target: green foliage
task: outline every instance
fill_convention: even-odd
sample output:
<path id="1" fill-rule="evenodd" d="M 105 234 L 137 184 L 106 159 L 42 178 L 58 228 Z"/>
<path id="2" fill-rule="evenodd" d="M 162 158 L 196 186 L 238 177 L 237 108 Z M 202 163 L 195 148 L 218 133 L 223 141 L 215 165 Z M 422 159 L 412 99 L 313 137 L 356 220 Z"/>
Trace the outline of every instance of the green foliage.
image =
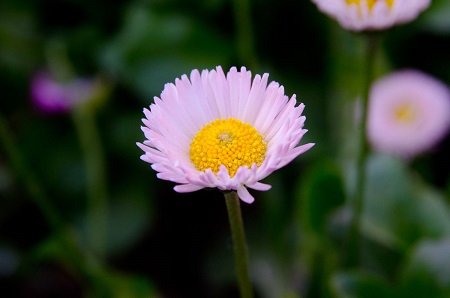
<path id="1" fill-rule="evenodd" d="M 310 171 L 309 175 L 297 183 L 301 186 L 302 190 L 297 197 L 300 199 L 299 206 L 300 211 L 298 215 L 305 229 L 310 232 L 320 236 L 324 236 L 328 225 L 330 214 L 345 203 L 345 196 L 342 179 L 338 167 L 329 161 L 316 164 L 314 168 Z"/>
<path id="2" fill-rule="evenodd" d="M 332 279 L 331 283 L 335 296 L 341 298 L 349 298 L 353 297 L 364 298 L 375 298 L 380 297 L 387 298 L 396 297 L 394 294 L 392 289 L 380 278 L 371 274 L 360 272 L 341 272 L 335 274 Z"/>
<path id="3" fill-rule="evenodd" d="M 125 14 L 123 27 L 114 39 L 105 46 L 101 53 L 100 59 L 103 67 L 110 75 L 124 81 L 133 88 L 135 88 L 146 102 L 155 95 L 159 94 L 165 83 L 171 81 L 194 68 L 202 69 L 214 67 L 218 65 L 226 65 L 230 63 L 231 50 L 228 40 L 213 29 L 190 17 L 179 13 L 161 13 L 151 10 L 148 6 L 138 5 L 132 5 Z"/>
<path id="4" fill-rule="evenodd" d="M 450 237 L 437 240 L 424 240 L 417 244 L 411 252 L 407 262 L 401 274 L 402 282 L 402 286 L 401 293 L 406 297 L 411 297 L 411 295 L 418 295 L 415 297 L 448 297 L 450 294 L 450 260 L 449 256 L 450 246 Z"/>
<path id="5" fill-rule="evenodd" d="M 389 283 L 381 277 L 370 273 L 361 271 L 345 272 L 340 272 L 334 275 L 331 280 L 331 287 L 336 297 L 348 298 L 353 297 L 369 298 L 374 297 L 385 297 L 383 298 L 396 297 L 402 298 L 413 297 L 421 298 L 430 297 L 448 297 L 450 293 L 449 264 L 448 252 L 450 247 L 449 237 L 438 241 L 423 240 L 412 249 L 410 256 L 405 259 L 405 263 L 399 275 L 399 279 L 396 284 Z"/>
<path id="6" fill-rule="evenodd" d="M 34 51 L 31 49 L 35 49 L 40 45 L 40 41 L 36 27 L 36 18 L 31 11 L 12 5 L 6 1 L 2 1 L 0 4 L 0 64 L 9 71 L 18 74 L 22 72 L 27 72 L 34 68 L 38 62 L 39 52 Z"/>
<path id="7" fill-rule="evenodd" d="M 450 2 L 443 0 L 434 0 L 432 5 L 430 9 L 426 12 L 421 20 L 421 24 L 425 29 L 435 33 L 448 35 L 450 32 Z"/>
<path id="8" fill-rule="evenodd" d="M 388 247 L 405 250 L 421 238 L 440 238 L 450 235 L 450 212 L 442 196 L 437 192 L 432 190 L 417 177 L 413 177 L 408 171 L 404 163 L 397 159 L 387 156 L 374 155 L 369 159 L 365 202 L 364 203 L 364 232 L 366 236 Z"/>

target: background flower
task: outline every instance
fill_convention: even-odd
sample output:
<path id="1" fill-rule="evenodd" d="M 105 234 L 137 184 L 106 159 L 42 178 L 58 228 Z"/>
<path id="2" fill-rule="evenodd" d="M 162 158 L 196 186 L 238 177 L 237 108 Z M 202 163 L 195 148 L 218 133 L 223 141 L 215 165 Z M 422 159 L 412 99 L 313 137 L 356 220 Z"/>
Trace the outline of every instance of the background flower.
<path id="1" fill-rule="evenodd" d="M 268 74 L 257 75 L 251 83 L 251 72 L 242 67 L 240 72 L 234 67 L 225 75 L 220 65 L 216 70 L 192 71 L 189 79 L 185 74 L 173 84 L 166 84 L 160 98 L 155 97 L 155 103 L 150 106 L 150 110 L 144 109 L 146 117 L 143 121 L 146 126 L 142 128 L 147 139 L 143 144 L 137 144 L 145 153 L 141 158 L 145 161 L 151 163 L 159 178 L 179 183 L 174 189 L 179 192 L 192 192 L 206 187 L 224 190 L 237 190 L 239 197 L 248 204 L 254 200 L 245 187 L 267 191 L 271 186 L 258 182 L 273 172 L 291 162 L 295 157 L 311 148 L 314 144 L 308 144 L 297 147 L 302 137 L 308 131 L 302 128 L 306 118 L 300 115 L 305 107 L 301 103 L 297 108 L 295 95 L 290 99 L 284 95 L 284 87 L 273 81 L 267 86 Z"/>
<path id="2" fill-rule="evenodd" d="M 311 0 L 318 6 L 320 10 L 334 18 L 346 29 L 357 31 L 368 30 L 380 30 L 385 29 L 394 25 L 408 22 L 416 18 L 418 14 L 428 7 L 431 2 L 430 0 Z"/>
<path id="3" fill-rule="evenodd" d="M 83 78 L 72 79 L 67 81 L 59 81 L 53 77 L 48 71 L 43 71 L 38 73 L 33 77 L 31 85 L 31 97 L 34 105 L 41 111 L 49 113 L 54 113 L 67 112 L 71 110 L 75 107 L 86 102 L 94 97 L 97 88 L 96 81 Z"/>
<path id="4" fill-rule="evenodd" d="M 450 92 L 447 86 L 439 81 L 423 73 L 412 70 L 406 70 L 391 74 L 379 80 L 373 85 L 370 96 L 368 120 L 368 138 L 376 150 L 411 157 L 421 153 L 435 145 L 445 134 L 450 126 Z"/>

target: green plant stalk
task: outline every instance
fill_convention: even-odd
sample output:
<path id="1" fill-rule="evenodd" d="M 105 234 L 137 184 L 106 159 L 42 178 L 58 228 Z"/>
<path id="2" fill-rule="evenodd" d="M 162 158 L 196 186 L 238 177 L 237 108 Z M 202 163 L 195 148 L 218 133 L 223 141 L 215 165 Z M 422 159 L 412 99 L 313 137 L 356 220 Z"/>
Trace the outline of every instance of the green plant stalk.
<path id="1" fill-rule="evenodd" d="M 79 139 L 84 157 L 87 183 L 87 238 L 89 246 L 96 257 L 101 261 L 105 256 L 105 250 L 107 237 L 108 213 L 108 201 L 106 184 L 105 163 L 102 145 L 100 139 L 95 120 L 94 110 L 88 106 L 83 106 L 73 111 L 73 119 Z"/>
<path id="2" fill-rule="evenodd" d="M 231 192 L 224 193 L 227 207 L 233 242 L 236 271 L 239 287 L 241 298 L 249 298 L 253 297 L 252 285 L 250 281 L 249 268 L 248 253 L 244 228 L 240 207 L 240 201 L 236 191 L 229 191 Z"/>
<path id="3" fill-rule="evenodd" d="M 18 147 L 15 142 L 13 135 L 9 129 L 5 120 L 4 120 L 2 115 L 0 115 L 0 138 L 7 157 L 10 162 L 12 167 L 16 172 L 20 180 L 24 183 L 26 191 L 30 194 L 30 197 L 40 209 L 44 217 L 49 223 L 52 228 L 56 230 L 60 230 L 62 223 L 57 211 L 49 201 L 46 195 L 32 174 L 27 168 Z"/>
<path id="4" fill-rule="evenodd" d="M 251 9 L 250 0 L 234 0 L 233 2 L 235 30 L 237 38 L 238 56 L 241 62 L 241 63 L 245 63 L 251 70 L 257 66 L 257 60 L 255 52 L 255 47 L 253 30 L 251 16 Z"/>
<path id="5" fill-rule="evenodd" d="M 29 168 L 20 149 L 15 140 L 13 134 L 7 124 L 2 114 L 0 112 L 0 143 L 3 148 L 12 168 L 16 173 L 19 180 L 21 180 L 29 197 L 40 210 L 43 216 L 47 221 L 54 234 L 61 239 L 61 243 L 65 249 L 66 255 L 72 266 L 89 282 L 92 275 L 89 264 L 86 261 L 79 248 L 77 241 L 76 236 L 72 230 L 65 227 L 62 219 L 58 211 L 51 202 L 47 194 Z"/>
<path id="6" fill-rule="evenodd" d="M 366 38 L 366 42 L 365 73 L 363 91 L 363 95 L 361 103 L 361 118 L 358 132 L 359 134 L 359 151 L 356 163 L 356 190 L 355 195 L 353 220 L 350 229 L 350 235 L 347 262 L 348 267 L 356 266 L 359 263 L 361 255 L 360 246 L 362 231 L 362 227 L 364 203 L 366 180 L 366 170 L 367 159 L 369 152 L 369 146 L 367 140 L 367 124 L 369 97 L 370 89 L 373 82 L 375 65 L 377 54 L 379 35 L 375 32 L 369 32 L 364 37 Z"/>

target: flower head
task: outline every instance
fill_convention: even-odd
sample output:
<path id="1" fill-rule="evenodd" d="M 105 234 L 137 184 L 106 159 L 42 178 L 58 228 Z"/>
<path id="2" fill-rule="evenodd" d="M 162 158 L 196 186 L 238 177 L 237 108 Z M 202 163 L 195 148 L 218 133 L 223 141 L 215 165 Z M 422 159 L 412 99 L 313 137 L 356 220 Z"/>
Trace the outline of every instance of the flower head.
<path id="1" fill-rule="evenodd" d="M 302 137 L 308 131 L 302 128 L 306 118 L 300 115 L 304 108 L 303 104 L 296 106 L 295 94 L 289 99 L 284 93 L 284 88 L 275 82 L 268 84 L 268 73 L 262 76 L 256 75 L 252 82 L 251 72 L 242 67 L 240 72 L 233 66 L 226 76 L 220 66 L 215 70 L 191 71 L 190 79 L 185 75 L 173 83 L 166 84 L 160 98 L 156 97 L 148 110 L 144 108 L 143 131 L 147 140 L 137 144 L 144 152 L 140 159 L 152 164 L 152 168 L 158 172 L 157 177 L 178 183 L 174 188 L 176 192 L 190 192 L 205 188 L 217 188 L 221 190 L 236 190 L 241 200 L 250 203 L 254 200 L 246 187 L 262 191 L 270 190 L 270 185 L 259 182 L 274 171 L 286 165 L 299 155 L 311 148 L 314 144 L 298 145 Z"/>
<path id="2" fill-rule="evenodd" d="M 406 23 L 414 19 L 431 4 L 431 0 L 311 0 L 318 6 L 320 10 L 334 18 L 346 29 L 355 31 L 374 30 L 382 30 L 390 27 L 396 24 Z"/>
<path id="3" fill-rule="evenodd" d="M 91 80 L 82 78 L 70 80 L 66 82 L 60 82 L 53 77 L 49 72 L 39 72 L 33 79 L 31 85 L 31 97 L 34 105 L 41 111 L 49 113 L 62 113 L 70 111 L 76 106 L 85 102 L 92 98 L 96 88 L 94 80 Z"/>
<path id="4" fill-rule="evenodd" d="M 387 76 L 376 82 L 371 89 L 369 106 L 367 131 L 369 140 L 375 149 L 383 152 L 396 154 L 406 157 L 412 157 L 425 151 L 435 145 L 446 133 L 450 126 L 450 92 L 447 86 L 426 74 L 411 70 L 405 70 Z"/>

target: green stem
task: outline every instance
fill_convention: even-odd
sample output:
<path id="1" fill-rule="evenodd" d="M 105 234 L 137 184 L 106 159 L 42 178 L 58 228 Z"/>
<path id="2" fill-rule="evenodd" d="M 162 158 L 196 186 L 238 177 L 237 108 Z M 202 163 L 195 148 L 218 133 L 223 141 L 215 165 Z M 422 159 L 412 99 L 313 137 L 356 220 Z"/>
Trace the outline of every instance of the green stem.
<path id="1" fill-rule="evenodd" d="M 25 164 L 20 151 L 16 145 L 13 135 L 9 129 L 6 122 L 0 114 L 0 138 L 4 148 L 6 155 L 11 163 L 11 165 L 17 173 L 19 178 L 23 181 L 25 188 L 28 192 L 36 205 L 40 208 L 43 215 L 48 221 L 51 227 L 56 230 L 60 230 L 62 226 L 62 222 L 57 211 L 49 201 L 46 195 L 34 177 Z"/>
<path id="2" fill-rule="evenodd" d="M 252 285 L 250 281 L 249 268 L 248 253 L 244 228 L 240 207 L 240 201 L 236 191 L 225 193 L 225 196 L 229 219 L 233 241 L 236 271 L 241 298 L 249 298 L 253 297 Z"/>
<path id="3" fill-rule="evenodd" d="M 366 43 L 365 72 L 363 94 L 361 105 L 361 117 L 359 129 L 359 152 L 356 165 L 356 190 L 354 204 L 354 212 L 353 221 L 350 228 L 350 234 L 348 254 L 348 266 L 354 266 L 358 264 L 360 260 L 360 248 L 364 202 L 364 194 L 366 179 L 366 163 L 369 151 L 369 147 L 366 136 L 369 96 L 370 90 L 374 76 L 375 60 L 376 60 L 378 44 L 378 37 L 377 33 L 368 33 L 366 36 Z"/>
<path id="4" fill-rule="evenodd" d="M 242 63 L 246 63 L 247 66 L 251 69 L 257 67 L 257 61 L 255 52 L 254 47 L 254 37 L 251 18 L 251 9 L 250 0 L 234 0 L 233 3 L 235 23 L 235 29 L 237 37 L 238 57 Z"/>
<path id="5" fill-rule="evenodd" d="M 29 197 L 41 211 L 44 217 L 48 222 L 54 234 L 61 238 L 61 242 L 64 247 L 67 256 L 73 266 L 89 281 L 90 276 L 90 270 L 78 246 L 76 236 L 73 231 L 65 227 L 62 219 L 58 211 L 51 202 L 45 191 L 38 182 L 36 178 L 29 169 L 19 147 L 16 142 L 12 133 L 0 112 L 0 142 L 3 146 L 6 156 L 17 175 L 18 179 L 21 180 Z"/>
<path id="6" fill-rule="evenodd" d="M 108 209 L 106 184 L 105 165 L 103 151 L 99 135 L 95 121 L 94 111 L 88 107 L 81 107 L 73 112 L 73 119 L 81 145 L 84 157 L 87 181 L 87 193 L 88 197 L 87 210 L 87 235 L 90 248 L 100 260 L 104 257 L 107 233 L 108 215 Z"/>

